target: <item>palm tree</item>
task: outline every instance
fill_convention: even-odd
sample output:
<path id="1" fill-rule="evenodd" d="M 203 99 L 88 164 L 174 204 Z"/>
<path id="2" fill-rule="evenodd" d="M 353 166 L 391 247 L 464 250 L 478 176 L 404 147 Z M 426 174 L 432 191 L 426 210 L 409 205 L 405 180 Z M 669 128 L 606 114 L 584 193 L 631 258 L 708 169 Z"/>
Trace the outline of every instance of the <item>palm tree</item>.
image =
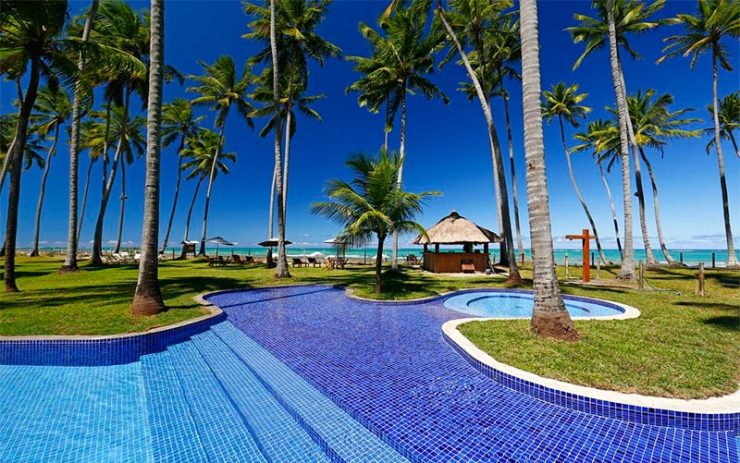
<path id="1" fill-rule="evenodd" d="M 215 173 L 215 167 L 218 163 L 219 153 L 223 150 L 225 122 L 232 107 L 246 120 L 249 126 L 254 127 L 250 115 L 252 108 L 246 97 L 248 89 L 254 79 L 250 69 L 246 64 L 241 73 L 237 72 L 236 66 L 232 58 L 224 55 L 220 57 L 211 65 L 201 61 L 205 74 L 200 76 L 188 76 L 198 84 L 187 91 L 200 94 L 192 100 L 192 105 L 208 105 L 216 112 L 215 125 L 219 130 L 218 136 L 219 140 L 214 156 L 215 160 L 212 165 L 212 170 L 209 176 L 207 190 L 207 198 L 210 199 Z M 207 199 L 205 208 L 199 255 L 206 256 L 205 242 L 206 238 L 209 207 L 209 202 Z"/>
<path id="2" fill-rule="evenodd" d="M 226 174 L 230 171 L 224 161 L 236 162 L 236 153 L 222 152 L 223 140 L 221 136 L 212 130 L 201 128 L 190 134 L 181 155 L 185 161 L 182 165 L 183 170 L 191 170 L 186 179 L 198 178 L 196 188 L 188 212 L 185 229 L 184 241 L 188 241 L 190 224 L 192 213 L 198 194 L 201 185 L 204 180 L 208 179 L 210 187 L 207 191 L 204 217 L 204 221 L 208 219 L 207 212 L 209 208 L 211 190 L 219 171 Z"/>
<path id="3" fill-rule="evenodd" d="M 565 155 L 570 179 L 574 189 L 593 231 L 600 259 L 605 265 L 607 262 L 601 244 L 595 222 L 590 212 L 583 196 L 577 184 L 571 160 L 571 152 L 567 146 L 564 123 L 564 119 L 574 127 L 580 126 L 579 119 L 585 118 L 592 109 L 581 104 L 586 97 L 586 93 L 578 93 L 579 86 L 575 84 L 567 86 L 562 81 L 552 86 L 551 90 L 544 92 L 543 116 L 549 123 L 557 118 L 561 135 L 561 141 Z"/>
<path id="4" fill-rule="evenodd" d="M 740 128 L 740 92 L 736 92 L 727 95 L 725 98 L 719 101 L 719 109 L 718 114 L 720 125 L 720 134 L 722 139 L 730 140 L 738 158 L 740 158 L 740 151 L 734 135 L 734 131 Z M 707 145 L 707 153 L 709 154 L 714 143 L 713 137 L 714 131 L 714 127 L 706 128 L 704 132 L 712 135 L 712 139 Z M 713 115 L 714 109 L 714 105 L 707 105 L 708 112 Z"/>
<path id="5" fill-rule="evenodd" d="M 181 181 L 183 158 L 182 154 L 185 147 L 185 144 L 189 137 L 197 133 L 198 127 L 203 118 L 202 116 L 194 117 L 191 102 L 182 98 L 176 98 L 170 103 L 163 105 L 162 112 L 162 127 L 161 131 L 163 147 L 168 147 L 179 138 L 179 144 L 176 152 L 178 159 L 175 190 L 172 206 L 160 253 L 166 252 L 166 250 L 178 202 Z"/>
<path id="6" fill-rule="evenodd" d="M 522 68 L 525 154 L 527 166 L 527 192 L 533 266 L 534 303 L 531 324 L 532 331 L 537 335 L 567 340 L 577 340 L 579 336 L 565 307 L 555 269 L 546 174 L 541 98 L 537 5 L 536 0 L 520 0 Z"/>
<path id="7" fill-rule="evenodd" d="M 102 171 L 102 187 L 101 191 L 104 191 L 107 177 L 107 155 L 110 138 L 110 124 L 112 108 L 109 101 L 106 105 L 106 113 L 101 113 L 97 111 L 91 111 L 89 120 L 82 123 L 80 129 L 80 148 L 88 150 L 89 161 L 86 175 L 82 201 L 80 209 L 77 231 L 77 245 L 78 248 L 85 216 L 90 182 L 92 171 L 97 161 L 102 159 L 103 166 Z"/>
<path id="8" fill-rule="evenodd" d="M 416 231 L 426 236 L 426 230 L 414 221 L 414 217 L 421 212 L 425 198 L 440 194 L 435 192 L 413 193 L 400 190 L 397 180 L 398 172 L 402 167 L 402 158 L 396 153 L 390 155 L 383 149 L 378 157 L 364 154 L 354 155 L 345 163 L 353 172 L 355 176 L 350 183 L 336 178 L 327 182 L 326 191 L 329 200 L 312 204 L 311 209 L 313 213 L 323 215 L 344 225 L 341 237 L 354 245 L 367 245 L 374 235 L 377 240 L 377 250 L 375 262 L 375 293 L 382 293 L 382 271 L 383 251 L 385 239 L 395 231 L 402 233 Z"/>
<path id="9" fill-rule="evenodd" d="M 668 107 L 673 103 L 673 97 L 669 94 L 663 94 L 655 98 L 656 91 L 648 90 L 644 93 L 640 91 L 635 95 L 628 97 L 628 107 L 634 129 L 636 142 L 642 160 L 645 164 L 649 174 L 653 195 L 653 203 L 658 237 L 663 255 L 669 265 L 676 266 L 680 264 L 671 255 L 665 242 L 660 214 L 657 182 L 651 162 L 645 153 L 645 146 L 659 150 L 662 155 L 668 139 L 697 137 L 701 134 L 701 130 L 686 130 L 684 126 L 700 121 L 699 119 L 681 117 L 692 109 L 683 109 L 671 112 Z"/>
<path id="10" fill-rule="evenodd" d="M 143 132 L 145 121 L 144 117 L 134 117 L 127 125 L 126 141 L 124 145 L 124 151 L 120 158 L 121 184 L 119 219 L 117 234 L 114 250 L 115 253 L 120 252 L 125 211 L 125 203 L 127 199 L 126 188 L 126 165 L 131 165 L 135 159 L 140 158 L 146 149 L 146 141 L 144 137 Z"/>
<path id="11" fill-rule="evenodd" d="M 355 64 L 355 71 L 363 76 L 347 88 L 351 91 L 360 91 L 362 95 L 367 88 L 377 88 L 387 92 L 384 96 L 392 114 L 400 108 L 401 113 L 400 128 L 400 167 L 397 180 L 400 188 L 403 180 L 403 171 L 406 155 L 406 116 L 407 94 L 421 93 L 428 99 L 441 98 L 446 105 L 449 100 L 445 94 L 425 77 L 434 71 L 435 54 L 444 47 L 444 35 L 435 22 L 429 25 L 429 10 L 431 6 L 431 0 L 413 0 L 409 6 L 404 2 L 394 2 L 391 6 L 392 12 L 382 17 L 381 32 L 364 23 L 359 23 L 360 31 L 372 48 L 371 57 L 351 56 L 346 58 Z M 393 233 L 392 270 L 398 270 L 398 233 Z"/>
<path id="12" fill-rule="evenodd" d="M 285 78 L 285 73 L 282 74 L 282 78 L 287 81 L 282 85 L 284 96 L 281 100 L 281 104 L 277 111 L 275 110 L 271 84 L 272 80 L 272 70 L 268 67 L 259 79 L 261 83 L 254 92 L 253 100 L 263 105 L 252 112 L 252 117 L 269 117 L 268 121 L 259 133 L 259 137 L 266 137 L 274 128 L 276 120 L 275 114 L 279 113 L 279 118 L 284 121 L 283 125 L 290 128 L 285 130 L 284 143 L 285 153 L 283 183 L 283 207 L 286 211 L 288 161 L 292 137 L 295 135 L 297 125 L 296 120 L 296 109 L 305 116 L 318 121 L 322 121 L 320 114 L 310 106 L 314 103 L 325 98 L 325 94 L 313 95 L 306 95 L 305 80 Z M 276 183 L 275 170 L 273 169 L 269 208 L 268 237 L 273 237 L 274 215 L 274 202 Z M 272 261 L 269 255 L 267 260 Z"/>
<path id="13" fill-rule="evenodd" d="M 499 206 L 502 212 L 500 218 L 503 230 L 505 245 L 502 249 L 502 254 L 506 251 L 508 259 L 503 261 L 508 263 L 509 269 L 508 281 L 513 284 L 522 284 L 515 257 L 511 227 L 508 200 L 508 191 L 506 183 L 500 146 L 494 124 L 489 97 L 480 82 L 478 75 L 455 33 L 447 20 L 444 10 L 439 5 L 437 13 L 450 39 L 459 53 L 479 100 L 486 121 L 494 169 L 494 178 L 499 182 L 494 182 L 500 199 Z"/>
<path id="14" fill-rule="evenodd" d="M 512 178 L 512 191 L 517 243 L 519 255 L 523 255 L 514 158 L 513 138 L 511 134 L 510 117 L 508 105 L 508 94 L 504 84 L 505 78 L 520 78 L 513 65 L 520 57 L 519 27 L 513 12 L 503 13 L 504 9 L 512 6 L 511 1 L 463 0 L 450 1 L 450 11 L 445 12 L 445 18 L 456 36 L 463 46 L 468 45 L 473 49 L 468 58 L 475 71 L 477 80 L 485 95 L 486 104 L 490 109 L 492 97 L 501 97 L 504 109 L 510 166 Z M 509 196 L 506 185 L 502 186 L 499 171 L 505 180 L 503 161 L 501 156 L 497 156 L 494 149 L 500 149 L 494 125 L 493 132 L 496 137 L 489 137 L 494 175 L 494 189 L 496 198 L 497 216 L 501 235 L 505 237 L 501 251 L 501 264 L 509 265 L 509 253 L 507 247 L 507 234 L 512 231 L 504 225 L 503 195 Z M 476 87 L 471 83 L 463 83 L 461 88 L 471 100 L 477 97 Z M 449 50 L 444 62 L 449 60 L 459 52 L 453 45 Z"/>
<path id="15" fill-rule="evenodd" d="M 712 69 L 712 100 L 714 131 L 714 145 L 716 149 L 722 196 L 723 213 L 728 253 L 727 266 L 732 268 L 740 266 L 734 249 L 724 159 L 721 145 L 722 131 L 719 116 L 718 77 L 718 65 L 731 72 L 732 68 L 729 51 L 725 42 L 728 38 L 735 39 L 740 35 L 740 3 L 732 0 L 698 0 L 698 8 L 695 14 L 680 14 L 669 23 L 684 25 L 685 34 L 672 36 L 665 39 L 668 43 L 664 50 L 665 54 L 658 62 L 675 55 L 691 56 L 690 66 L 692 70 L 701 55 L 707 52 L 711 53 Z"/>
<path id="16" fill-rule="evenodd" d="M 152 315 L 158 313 L 165 308 L 158 281 L 158 249 L 160 168 L 162 104 L 162 97 L 164 65 L 163 47 L 164 43 L 164 0 L 151 0 L 150 43 L 149 88 L 148 87 L 146 156 L 147 161 L 144 209 L 144 221 L 141 242 L 141 254 L 137 284 L 130 312 L 134 315 Z"/>
<path id="17" fill-rule="evenodd" d="M 616 243 L 621 257 L 623 253 L 616 210 L 611 192 L 611 189 L 604 173 L 604 169 L 603 165 L 606 160 L 610 161 L 609 168 L 612 162 L 619 160 L 619 140 L 618 129 L 613 125 L 611 121 L 598 119 L 589 123 L 585 132 L 578 133 L 574 135 L 575 139 L 584 143 L 575 146 L 571 149 L 572 153 L 576 153 L 584 151 L 591 151 L 593 157 L 598 167 L 601 179 L 606 191 L 610 206 L 615 234 Z"/>
<path id="18" fill-rule="evenodd" d="M 631 145 L 635 171 L 640 209 L 641 229 L 646 252 L 649 263 L 653 263 L 654 259 L 649 242 L 644 211 L 644 198 L 641 192 L 638 152 L 632 134 L 626 99 L 627 95 L 619 52 L 620 46 L 635 59 L 640 55 L 631 47 L 627 36 L 631 33 L 640 33 L 658 27 L 662 22 L 649 19 L 664 6 L 666 0 L 657 0 L 648 5 L 639 0 L 592 0 L 592 7 L 597 10 L 598 16 L 592 17 L 582 14 L 573 15 L 580 24 L 565 29 L 571 33 L 574 43 L 585 43 L 585 50 L 573 65 L 576 70 L 586 57 L 595 51 L 605 46 L 609 47 L 610 64 L 616 103 L 619 113 L 620 148 L 625 232 L 624 248 L 619 276 L 625 279 L 634 279 L 635 273 L 633 235 L 632 198 L 630 172 L 629 150 Z"/>
<path id="19" fill-rule="evenodd" d="M 3 1 L 0 24 L 0 55 L 3 56 L 0 73 L 24 69 L 28 74 L 28 85 L 19 111 L 18 124 L 8 161 L 10 176 L 8 218 L 6 225 L 5 262 L 4 276 L 6 291 L 18 291 L 15 276 L 15 252 L 17 228 L 18 204 L 20 192 L 21 154 L 24 150 L 28 131 L 29 120 L 36 99 L 41 78 L 51 79 L 54 83 L 61 80 L 65 83 L 80 82 L 81 78 L 78 68 L 71 55 L 81 51 L 99 66 L 108 66 L 113 70 L 121 71 L 138 69 L 138 64 L 111 49 L 98 44 L 84 43 L 63 37 L 68 5 L 66 1 L 39 0 L 35 2 L 13 1 Z"/>
<path id="20" fill-rule="evenodd" d="M 80 137 L 81 111 L 82 101 L 84 97 L 81 86 L 82 82 L 78 82 L 74 90 L 72 108 L 72 122 L 70 132 L 69 148 L 70 154 L 69 205 L 68 232 L 68 241 L 65 262 L 60 270 L 67 272 L 77 270 L 77 252 L 79 239 L 77 226 L 78 208 L 78 193 Z M 99 0 L 92 0 L 86 19 L 82 34 L 82 43 L 88 42 L 92 30 L 94 18 L 97 12 Z M 78 59 L 78 66 L 80 73 L 84 72 L 85 64 L 85 56 L 80 52 Z M 42 200 L 40 196 L 39 203 L 39 216 Z M 38 229 L 39 217 L 36 227 Z M 55 136 L 55 144 L 57 139 Z"/>
<path id="21" fill-rule="evenodd" d="M 47 181 L 50 169 L 52 157 L 56 154 L 56 149 L 61 125 L 65 123 L 72 113 L 72 106 L 67 92 L 63 88 L 52 89 L 45 87 L 39 91 L 35 107 L 35 112 L 31 117 L 36 126 L 35 131 L 42 137 L 52 134 L 53 140 L 49 148 L 44 165 L 44 170 L 41 178 L 39 195 L 34 225 L 34 233 L 33 246 L 30 256 L 39 256 L 39 241 L 41 217 Z"/>

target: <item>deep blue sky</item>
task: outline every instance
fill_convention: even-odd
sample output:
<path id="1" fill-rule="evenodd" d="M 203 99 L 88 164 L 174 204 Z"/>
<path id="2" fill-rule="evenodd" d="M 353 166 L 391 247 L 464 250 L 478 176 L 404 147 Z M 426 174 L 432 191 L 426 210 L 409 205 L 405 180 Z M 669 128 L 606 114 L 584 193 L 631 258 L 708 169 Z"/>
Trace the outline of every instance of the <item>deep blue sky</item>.
<path id="1" fill-rule="evenodd" d="M 429 226 L 453 209 L 489 228 L 497 229 L 490 158 L 481 108 L 456 91 L 457 83 L 466 79 L 463 69 L 450 64 L 430 77 L 452 99 L 448 106 L 416 96 L 408 100 L 406 187 L 409 191 L 439 190 L 444 196 L 431 200 L 420 223 Z M 345 95 L 344 89 L 358 77 L 347 60 L 335 60 L 311 68 L 310 93 L 326 93 L 327 99 L 316 104 L 324 122 L 300 119 L 292 147 L 287 238 L 309 247 L 336 234 L 339 226 L 309 212 L 309 203 L 323 198 L 322 187 L 328 178 L 348 175 L 342 161 L 352 152 L 373 152 L 382 144 L 382 118 L 356 106 L 356 95 Z M 658 153 L 650 151 L 659 181 L 664 229 L 670 246 L 690 248 L 725 247 L 716 155 L 705 155 L 706 138 L 672 143 L 661 160 Z M 272 141 L 259 136 L 233 113 L 226 126 L 226 149 L 239 155 L 229 175 L 219 177 L 213 189 L 208 236 L 218 234 L 249 247 L 267 236 L 267 210 L 272 169 Z M 187 74 L 202 72 L 196 61 L 213 62 L 219 55 L 228 54 L 243 63 L 259 47 L 241 38 L 248 20 L 239 1 L 167 1 L 166 10 L 165 60 Z M 564 28 L 573 24 L 573 12 L 589 13 L 589 1 L 540 1 L 540 24 L 542 81 L 545 88 L 559 81 L 579 83 L 588 96 L 584 103 L 594 109 L 590 117 L 606 117 L 605 106 L 614 104 L 606 49 L 589 57 L 577 72 L 571 67 L 583 47 L 574 45 Z M 628 91 L 652 88 L 675 95 L 675 108 L 695 107 L 697 116 L 709 121 L 705 107 L 711 98 L 711 72 L 709 59 L 701 59 L 692 73 L 686 59 L 676 58 L 656 66 L 664 37 L 681 30 L 667 27 L 631 39 L 634 47 L 645 57 L 639 61 L 624 59 Z M 589 226 L 569 182 L 557 125 L 545 127 L 546 151 L 555 247 L 565 247 L 562 236 Z M 342 48 L 347 55 L 368 54 L 368 47 L 357 31 L 358 20 L 373 24 L 387 2 L 335 0 L 321 33 Z M 66 139 L 61 141 L 52 167 L 44 211 L 41 239 L 54 247 L 66 239 L 68 163 Z M 591 208 L 606 246 L 615 247 L 607 198 L 590 155 L 582 154 L 573 157 L 577 178 Z M 144 163 L 142 158 L 129 171 L 124 241 L 139 243 L 141 229 Z M 521 95 L 518 83 L 509 84 L 524 237 L 528 238 L 522 142 Z M 23 176 L 19 246 L 30 245 L 41 171 L 35 168 Z M 740 235 L 740 164 L 727 142 L 725 155 L 735 233 Z M 175 147 L 162 152 L 162 216 L 163 228 L 171 206 L 176 167 Z M 85 247 L 91 238 L 100 195 L 99 165 L 95 171 L 82 242 Z M 191 199 L 194 181 L 183 184 L 181 206 L 175 220 L 171 243 L 182 239 L 187 202 Z M 106 217 L 104 241 L 115 239 L 118 216 L 118 189 L 116 185 Z M 738 70 L 720 73 L 720 95 L 739 89 Z M 695 2 L 671 1 L 659 15 L 670 16 L 695 8 Z M 15 91 L 6 81 L 2 86 L 2 112 L 8 112 Z M 621 185 L 616 170 L 608 177 L 621 215 Z M 199 238 L 203 206 L 201 200 L 196 208 L 190 236 Z M 177 96 L 192 97 L 175 83 L 166 87 L 165 101 Z M 502 144 L 505 138 L 500 102 L 494 104 Z M 647 197 L 651 236 L 655 234 L 651 196 Z M 88 2 L 71 2 L 72 13 L 78 13 Z M 88 164 L 87 153 L 82 153 L 81 183 Z M 733 63 L 738 61 L 738 45 L 732 45 Z M 640 238 L 639 223 L 635 215 L 635 238 Z M 2 214 L 7 206 L 7 192 L 2 197 Z M 398 130 L 392 133 L 393 146 L 397 146 Z"/>

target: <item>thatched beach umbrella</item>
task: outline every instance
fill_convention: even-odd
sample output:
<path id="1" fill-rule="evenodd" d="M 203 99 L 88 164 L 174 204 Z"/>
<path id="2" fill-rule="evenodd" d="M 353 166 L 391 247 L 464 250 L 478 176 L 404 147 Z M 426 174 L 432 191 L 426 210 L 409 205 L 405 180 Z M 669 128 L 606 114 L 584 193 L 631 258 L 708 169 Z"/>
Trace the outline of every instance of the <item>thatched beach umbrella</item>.
<path id="1" fill-rule="evenodd" d="M 220 236 L 217 236 L 209 238 L 206 240 L 208 243 L 215 244 L 216 246 L 216 256 L 218 256 L 219 248 L 220 245 L 229 246 L 234 246 L 234 243 L 230 242 L 222 237 Z"/>

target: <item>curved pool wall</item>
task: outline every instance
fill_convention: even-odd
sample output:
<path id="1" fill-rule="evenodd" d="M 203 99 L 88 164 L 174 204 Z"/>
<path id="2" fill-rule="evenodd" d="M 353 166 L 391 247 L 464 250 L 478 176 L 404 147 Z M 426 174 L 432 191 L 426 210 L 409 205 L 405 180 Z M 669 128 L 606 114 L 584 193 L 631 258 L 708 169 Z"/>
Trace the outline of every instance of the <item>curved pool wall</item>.
<path id="1" fill-rule="evenodd" d="M 192 336 L 207 331 L 212 325 L 226 319 L 225 313 L 218 309 L 211 310 L 211 314 L 181 323 L 155 329 L 145 332 L 106 336 L 58 336 L 0 337 L 0 365 L 61 366 L 106 366 L 126 364 L 138 361 L 141 356 L 164 351 L 168 346 L 189 340 Z"/>
<path id="2" fill-rule="evenodd" d="M 498 289 L 492 290 L 480 290 L 451 295 L 444 300 L 444 307 L 463 313 L 480 317 L 501 318 L 529 318 L 532 312 L 533 300 L 533 293 L 529 291 Z M 570 315 L 575 318 L 597 318 L 618 317 L 625 314 L 626 310 L 623 306 L 606 301 L 576 296 L 564 295 L 563 299 Z"/>

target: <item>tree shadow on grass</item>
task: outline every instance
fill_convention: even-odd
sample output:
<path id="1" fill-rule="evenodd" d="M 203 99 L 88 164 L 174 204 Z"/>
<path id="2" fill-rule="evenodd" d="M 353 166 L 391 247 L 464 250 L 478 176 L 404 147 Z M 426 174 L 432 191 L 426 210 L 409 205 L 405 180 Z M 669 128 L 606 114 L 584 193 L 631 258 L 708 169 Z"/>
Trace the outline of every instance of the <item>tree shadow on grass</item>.
<path id="1" fill-rule="evenodd" d="M 683 301 L 675 302 L 674 305 L 702 309 L 714 309 L 723 310 L 740 313 L 740 306 L 726 303 L 712 302 L 703 302 Z"/>
<path id="2" fill-rule="evenodd" d="M 736 316 L 719 316 L 715 317 L 712 317 L 701 321 L 705 324 L 711 325 L 720 329 L 733 332 L 740 332 L 740 317 Z"/>

